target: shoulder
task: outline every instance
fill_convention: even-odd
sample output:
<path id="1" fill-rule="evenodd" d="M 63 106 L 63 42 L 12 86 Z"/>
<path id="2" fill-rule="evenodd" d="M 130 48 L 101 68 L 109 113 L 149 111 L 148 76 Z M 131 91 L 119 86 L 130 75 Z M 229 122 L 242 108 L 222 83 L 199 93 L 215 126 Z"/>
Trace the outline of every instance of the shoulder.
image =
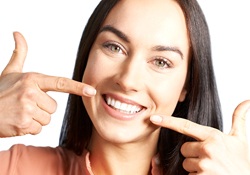
<path id="1" fill-rule="evenodd" d="M 11 157 L 15 159 L 19 159 L 19 161 L 21 160 L 24 162 L 33 162 L 34 165 L 37 162 L 42 162 L 46 163 L 54 161 L 56 161 L 60 164 L 61 154 L 62 156 L 64 152 L 62 148 L 58 147 L 54 148 L 50 147 L 42 147 L 30 146 L 26 146 L 22 144 L 18 144 L 13 146 L 6 152 L 9 152 Z M 47 160 L 45 161 L 42 160 Z"/>
<path id="2" fill-rule="evenodd" d="M 12 146 L 9 150 L 0 153 L 0 158 L 1 162 L 5 162 L 5 164 L 0 165 L 0 170 L 4 169 L 6 172 L 6 174 L 11 174 L 10 171 L 18 171 L 22 174 L 31 174 L 37 172 L 34 174 L 72 174 L 70 173 L 64 173 L 67 171 L 80 171 L 80 160 L 79 156 L 68 150 L 61 147 L 43 147 L 27 146 L 20 144 Z"/>

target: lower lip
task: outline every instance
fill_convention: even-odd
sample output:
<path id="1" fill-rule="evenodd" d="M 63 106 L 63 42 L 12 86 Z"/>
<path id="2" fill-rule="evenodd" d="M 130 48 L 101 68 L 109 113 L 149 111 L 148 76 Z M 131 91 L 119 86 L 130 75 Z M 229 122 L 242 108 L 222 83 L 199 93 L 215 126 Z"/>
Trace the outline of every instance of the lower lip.
<path id="1" fill-rule="evenodd" d="M 143 110 L 139 112 L 132 114 L 126 114 L 114 109 L 108 105 L 106 103 L 104 99 L 102 97 L 102 104 L 104 108 L 110 116 L 119 120 L 130 121 L 128 120 L 133 120 L 133 119 L 138 117 L 140 114 L 141 116 L 141 114 Z"/>

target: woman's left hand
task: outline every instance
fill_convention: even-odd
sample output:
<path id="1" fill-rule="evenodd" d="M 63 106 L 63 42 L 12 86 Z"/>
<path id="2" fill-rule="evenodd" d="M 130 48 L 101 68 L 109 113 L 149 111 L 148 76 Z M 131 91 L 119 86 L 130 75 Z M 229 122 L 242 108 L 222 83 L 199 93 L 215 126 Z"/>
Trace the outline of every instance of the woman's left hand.
<path id="1" fill-rule="evenodd" d="M 247 112 L 250 112 L 250 99 L 249 101 L 245 101 L 238 105 L 233 114 L 232 126 L 229 134 L 226 134 L 214 128 L 206 126 L 203 126 L 185 119 L 175 117 L 163 116 L 151 116 L 150 120 L 155 124 L 163 127 L 171 129 L 183 134 L 192 137 L 198 141 L 184 143 L 181 148 L 181 152 L 185 159 L 183 163 L 183 168 L 188 171 L 190 175 L 199 174 L 205 175 L 209 174 L 218 175 L 236 175 L 234 174 L 249 175 L 250 173 L 250 150 L 246 134 L 246 116 Z"/>

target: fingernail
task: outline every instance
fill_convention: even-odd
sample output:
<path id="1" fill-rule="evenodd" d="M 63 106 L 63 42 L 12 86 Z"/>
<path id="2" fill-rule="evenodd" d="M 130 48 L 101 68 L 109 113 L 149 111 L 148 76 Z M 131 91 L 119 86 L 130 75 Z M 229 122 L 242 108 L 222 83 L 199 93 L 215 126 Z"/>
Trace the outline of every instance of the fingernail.
<path id="1" fill-rule="evenodd" d="M 96 93 L 96 89 L 95 89 L 92 87 L 84 87 L 84 90 L 83 90 L 85 94 L 92 96 L 94 96 Z"/>
<path id="2" fill-rule="evenodd" d="M 152 115 L 150 118 L 151 121 L 155 123 L 161 123 L 162 121 L 163 120 L 161 116 L 157 115 Z"/>

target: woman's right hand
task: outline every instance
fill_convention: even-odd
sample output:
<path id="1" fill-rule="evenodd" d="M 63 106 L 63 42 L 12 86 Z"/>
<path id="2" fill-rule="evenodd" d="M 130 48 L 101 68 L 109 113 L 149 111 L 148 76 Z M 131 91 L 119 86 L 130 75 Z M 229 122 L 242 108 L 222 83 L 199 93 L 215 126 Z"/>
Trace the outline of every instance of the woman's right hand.
<path id="1" fill-rule="evenodd" d="M 46 92 L 49 91 L 54 91 L 75 94 L 81 96 L 88 96 L 90 97 L 95 95 L 95 89 L 89 85 L 66 78 L 60 77 L 49 76 L 37 73 L 22 73 L 23 65 L 27 54 L 28 46 L 23 36 L 18 32 L 14 32 L 15 48 L 12 57 L 0 76 L 0 137 L 7 137 L 18 136 L 28 134 L 37 134 L 41 131 L 42 127 L 50 122 L 51 114 L 55 112 L 57 105 L 56 101 L 49 96 Z"/>

